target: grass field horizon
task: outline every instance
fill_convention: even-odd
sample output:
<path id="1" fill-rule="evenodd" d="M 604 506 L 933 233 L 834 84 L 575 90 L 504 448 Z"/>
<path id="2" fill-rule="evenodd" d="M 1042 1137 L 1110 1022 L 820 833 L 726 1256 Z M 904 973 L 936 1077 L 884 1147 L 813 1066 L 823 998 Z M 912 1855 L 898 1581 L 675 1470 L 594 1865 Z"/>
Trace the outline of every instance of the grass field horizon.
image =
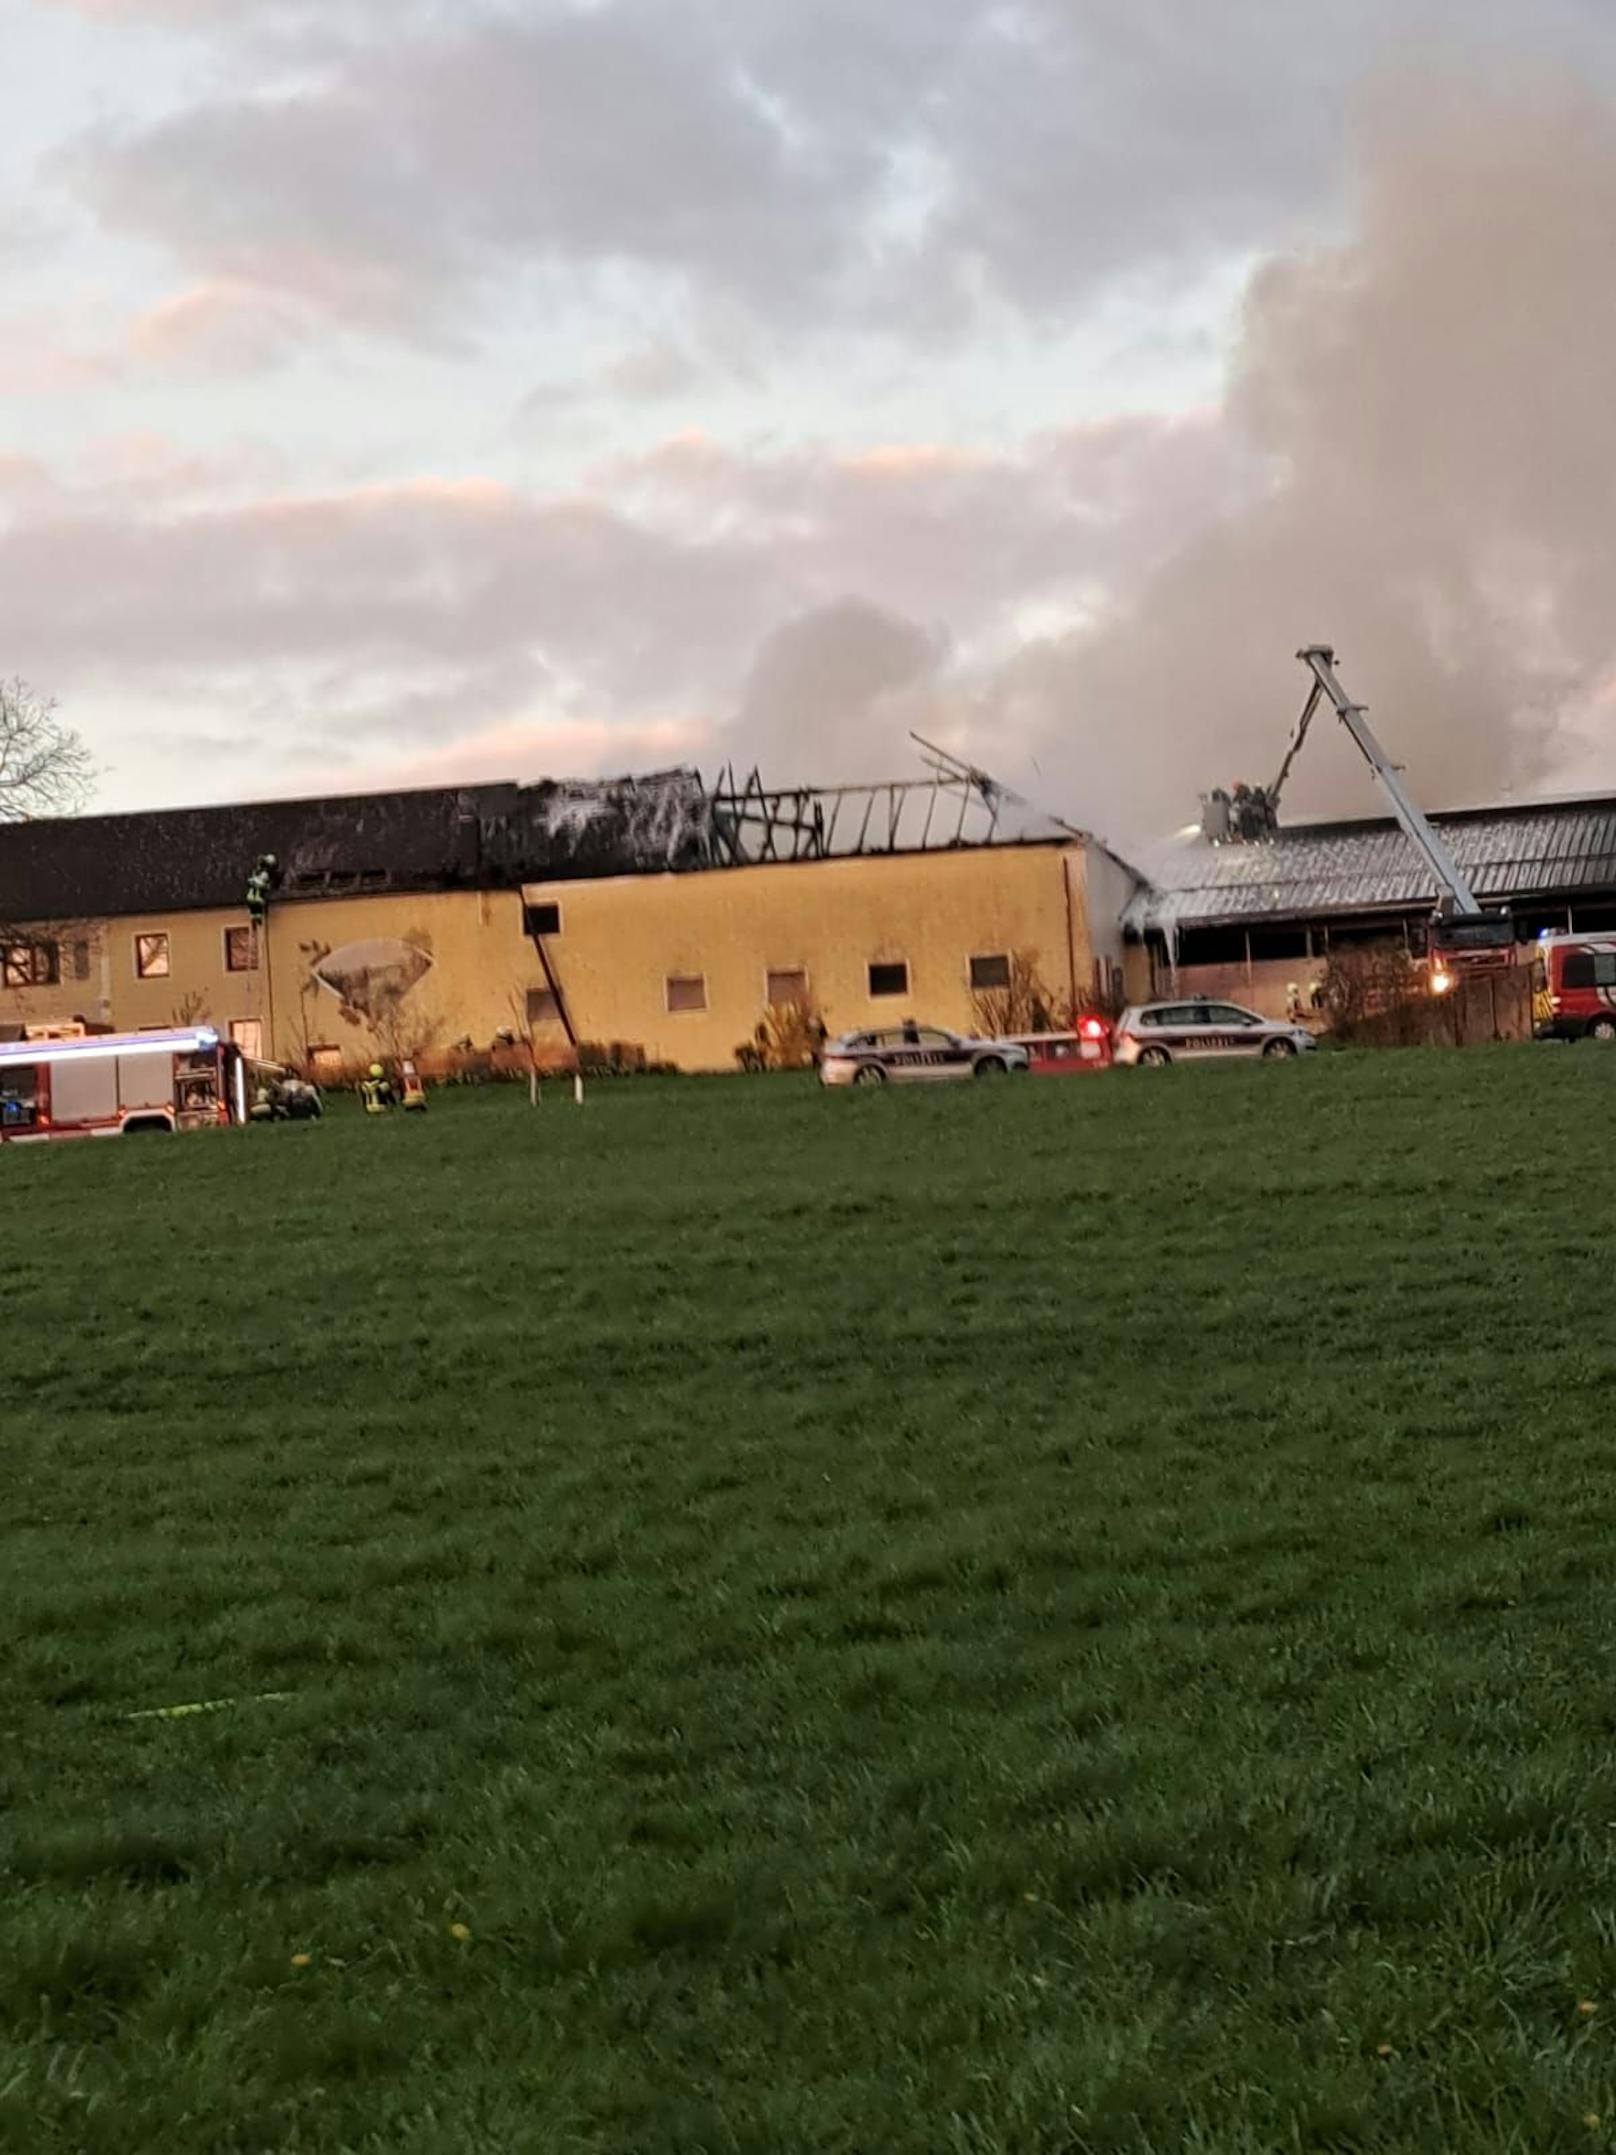
<path id="1" fill-rule="evenodd" d="M 0 1770 L 0 2145 L 33 2151 L 488 2155 L 1087 2155 L 1088 2150 L 1565 2150 L 1616 2145 L 1616 1714 L 1611 1645 L 1616 1057 L 1530 1048 L 829 1095 L 796 1080 L 621 1081 L 529 1110 L 519 1090 L 437 1096 L 427 1118 L 0 1151 L 4 1758 Z"/>

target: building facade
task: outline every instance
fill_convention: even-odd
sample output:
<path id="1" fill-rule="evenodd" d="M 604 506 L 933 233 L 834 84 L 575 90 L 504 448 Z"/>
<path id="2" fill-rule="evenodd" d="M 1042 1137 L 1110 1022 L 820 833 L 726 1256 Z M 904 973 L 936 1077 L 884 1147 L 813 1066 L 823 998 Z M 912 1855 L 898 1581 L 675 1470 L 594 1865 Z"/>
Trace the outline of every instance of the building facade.
<path id="1" fill-rule="evenodd" d="M 589 785 L 486 787 L 34 823 L 0 828 L 0 1035 L 74 1020 L 124 1030 L 207 1021 L 255 1055 L 335 1080 L 375 1060 L 409 1054 L 428 1067 L 514 1041 L 556 1067 L 603 1048 L 689 1070 L 728 1070 L 772 1009 L 806 1008 L 833 1032 L 906 1018 L 968 1028 L 1012 979 L 1036 979 L 1053 1012 L 1083 1005 L 1120 988 L 1124 908 L 1139 879 L 1092 837 L 944 783 L 782 796 L 708 792 L 692 772 Z M 265 857 L 276 863 L 263 927 L 248 918 L 247 879 Z"/>
<path id="2" fill-rule="evenodd" d="M 1396 821 L 1386 818 L 1287 826 L 1261 841 L 1212 843 L 1201 835 L 1180 840 L 1155 860 L 1124 908 L 1131 993 L 1234 998 L 1273 1016 L 1283 1016 L 1293 988 L 1307 996 L 1336 950 L 1393 939 L 1420 955 L 1437 897 L 1430 872 Z M 1616 798 L 1595 796 L 1435 814 L 1431 817 L 1484 905 L 1510 908 L 1523 947 L 1545 930 L 1587 932 L 1616 929 Z"/>

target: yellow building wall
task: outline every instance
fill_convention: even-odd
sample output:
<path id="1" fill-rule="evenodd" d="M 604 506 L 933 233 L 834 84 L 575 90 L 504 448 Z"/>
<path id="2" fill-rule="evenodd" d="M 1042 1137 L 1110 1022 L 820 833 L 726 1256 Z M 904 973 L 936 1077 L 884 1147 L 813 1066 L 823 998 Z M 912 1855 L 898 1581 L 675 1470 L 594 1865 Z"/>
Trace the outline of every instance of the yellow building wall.
<path id="1" fill-rule="evenodd" d="M 465 1041 L 485 1050 L 501 1031 L 526 1031 L 529 993 L 547 986 L 540 955 L 523 931 L 523 901 L 559 905 L 562 928 L 544 944 L 580 1041 L 629 1044 L 688 1070 L 730 1070 L 765 1013 L 769 971 L 804 971 L 810 1000 L 832 1032 L 914 1018 L 963 1030 L 976 1022 L 969 969 L 972 956 L 1028 954 L 1055 999 L 1085 998 L 1115 934 L 1114 864 L 1079 844 L 975 849 L 529 886 L 526 890 L 273 901 L 258 968 L 233 974 L 226 967 L 226 929 L 247 926 L 244 909 L 133 916 L 61 933 L 63 979 L 55 986 L 0 991 L 0 1020 L 40 1025 L 82 1017 L 128 1030 L 190 1022 L 259 1027 L 262 1053 L 302 1064 L 317 1050 L 326 1075 L 401 1053 L 431 1061 Z M 138 936 L 168 936 L 168 975 L 141 979 L 135 963 Z M 870 964 L 906 962 L 909 987 L 899 996 L 871 997 Z M 669 976 L 703 978 L 705 1009 L 668 1011 Z M 560 1021 L 541 1021 L 533 1030 L 540 1059 L 565 1059 L 568 1044 Z M 341 993 L 316 977 L 322 969 L 336 977 Z"/>
<path id="2" fill-rule="evenodd" d="M 1056 997 L 1087 993 L 1093 970 L 1083 904 L 1084 848 L 1028 846 L 754 866 L 697 874 L 527 886 L 526 899 L 560 906 L 561 931 L 545 944 L 580 1040 L 642 1045 L 650 1057 L 694 1070 L 734 1069 L 736 1047 L 750 1040 L 765 1011 L 768 971 L 800 969 L 808 975 L 808 996 L 832 1033 L 914 1017 L 961 1030 L 975 1022 L 968 963 L 973 955 L 1029 953 Z M 705 1010 L 669 1012 L 665 985 L 672 975 L 705 979 Z M 868 967 L 902 960 L 910 968 L 908 990 L 897 996 L 870 996 Z M 559 1021 L 536 1032 L 540 1054 L 565 1042 Z"/>
<path id="3" fill-rule="evenodd" d="M 527 988 L 542 978 L 533 945 L 523 933 L 521 895 L 509 890 L 288 901 L 270 905 L 269 935 L 276 1055 L 302 1063 L 316 1048 L 337 1049 L 349 1069 L 399 1053 L 432 1060 L 466 1040 L 484 1050 L 501 1030 L 523 1031 Z M 399 995 L 389 1018 L 386 995 L 362 997 L 373 1007 L 355 1007 L 315 977 L 319 967 L 340 968 L 345 954 L 375 958 L 382 981 L 406 952 L 418 952 L 429 962 Z"/>
<path id="4" fill-rule="evenodd" d="M 314 1046 L 334 1049 L 343 1068 L 359 1068 L 378 1055 L 438 1053 L 467 1037 L 483 1049 L 503 1027 L 521 1031 L 527 989 L 538 968 L 532 944 L 523 934 L 521 896 L 509 891 L 359 897 L 273 904 L 254 970 L 231 972 L 226 963 L 226 929 L 248 926 L 244 909 L 132 915 L 72 931 L 34 930 L 59 942 L 62 978 L 55 986 L 0 990 L 0 1022 L 45 1026 L 81 1018 L 125 1031 L 206 1022 L 228 1036 L 233 1027 L 257 1026 L 260 1051 L 273 1059 L 303 1061 Z M 380 1022 L 361 986 L 358 1007 L 316 979 L 316 968 L 355 950 L 379 960 L 384 980 L 390 962 L 419 973 Z M 142 979 L 135 959 L 140 936 L 167 936 L 167 974 Z"/>

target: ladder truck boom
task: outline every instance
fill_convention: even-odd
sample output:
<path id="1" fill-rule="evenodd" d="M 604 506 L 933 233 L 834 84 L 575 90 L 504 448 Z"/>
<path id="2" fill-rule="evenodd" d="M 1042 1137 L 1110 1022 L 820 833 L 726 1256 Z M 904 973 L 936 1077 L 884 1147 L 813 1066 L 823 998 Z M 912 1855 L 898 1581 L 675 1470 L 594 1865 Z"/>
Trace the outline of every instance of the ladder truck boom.
<path id="1" fill-rule="evenodd" d="M 1431 978 L 1438 991 L 1451 984 L 1455 972 L 1505 969 L 1515 961 L 1515 929 L 1508 910 L 1484 911 L 1469 880 L 1445 842 L 1409 794 L 1399 769 L 1390 761 L 1368 721 L 1365 708 L 1349 700 L 1336 675 L 1334 649 L 1314 643 L 1296 653 L 1313 677 L 1308 697 L 1275 783 L 1262 797 L 1263 812 L 1271 828 L 1277 826 L 1278 796 L 1320 703 L 1328 700 L 1373 772 L 1400 825 L 1431 874 L 1438 895 L 1430 935 Z"/>
<path id="2" fill-rule="evenodd" d="M 1277 800 L 1279 789 L 1302 742 L 1321 697 L 1329 700 L 1390 801 L 1397 820 L 1432 873 L 1438 889 L 1452 913 L 1475 917 L 1482 910 L 1465 874 L 1406 789 L 1400 773 L 1387 756 L 1369 724 L 1365 707 L 1350 702 L 1334 671 L 1335 653 L 1330 646 L 1318 644 L 1303 648 L 1297 655 L 1313 674 L 1313 686 L 1277 780 L 1270 790 L 1270 800 Z"/>

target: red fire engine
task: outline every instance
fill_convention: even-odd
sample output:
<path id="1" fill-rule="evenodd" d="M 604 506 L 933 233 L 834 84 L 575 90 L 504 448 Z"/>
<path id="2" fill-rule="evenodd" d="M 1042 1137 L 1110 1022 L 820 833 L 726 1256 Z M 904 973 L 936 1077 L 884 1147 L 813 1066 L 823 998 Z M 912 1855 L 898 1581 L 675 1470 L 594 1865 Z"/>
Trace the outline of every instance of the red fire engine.
<path id="1" fill-rule="evenodd" d="M 121 1035 L 81 1033 L 77 1037 L 36 1038 L 0 1043 L 0 1142 L 35 1142 L 57 1138 L 184 1130 L 242 1122 L 247 1119 L 246 1072 L 240 1050 L 206 1026 Z"/>
<path id="2" fill-rule="evenodd" d="M 1535 1036 L 1546 1039 L 1616 1041 L 1616 937 L 1550 933 L 1538 940 L 1533 971 L 1533 1015 Z"/>

